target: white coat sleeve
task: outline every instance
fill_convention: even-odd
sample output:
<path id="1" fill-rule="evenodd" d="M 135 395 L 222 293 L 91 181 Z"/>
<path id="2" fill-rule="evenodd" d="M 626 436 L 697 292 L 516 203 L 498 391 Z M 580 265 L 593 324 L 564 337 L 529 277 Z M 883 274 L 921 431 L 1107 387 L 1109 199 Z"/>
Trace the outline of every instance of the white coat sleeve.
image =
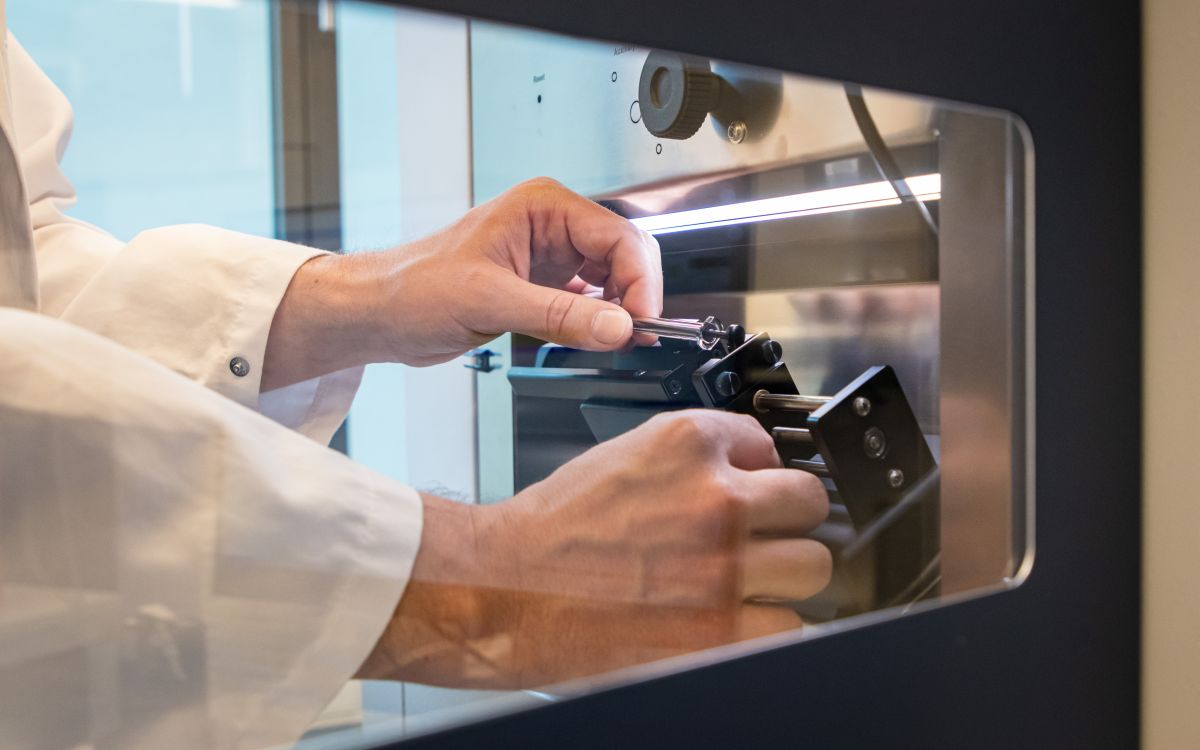
<path id="1" fill-rule="evenodd" d="M 0 747 L 91 746 L 98 748 L 255 748 L 294 740 L 364 659 L 388 622 L 409 577 L 421 533 L 421 503 L 416 493 L 103 337 L 43 315 L 0 307 L 0 697 Z"/>
<path id="2" fill-rule="evenodd" d="M 59 166 L 71 133 L 73 114 L 68 101 L 10 34 L 9 59 L 16 143 L 27 192 L 37 258 L 41 311 L 97 333 L 152 358 L 199 383 L 326 444 L 345 416 L 361 378 L 361 367 L 343 371 L 264 394 L 260 393 L 263 358 L 273 315 L 298 266 L 324 251 L 199 225 L 167 227 L 141 233 L 127 243 L 64 213 L 75 201 L 75 191 Z M 250 365 L 245 375 L 236 374 L 230 363 L 236 356 Z"/>

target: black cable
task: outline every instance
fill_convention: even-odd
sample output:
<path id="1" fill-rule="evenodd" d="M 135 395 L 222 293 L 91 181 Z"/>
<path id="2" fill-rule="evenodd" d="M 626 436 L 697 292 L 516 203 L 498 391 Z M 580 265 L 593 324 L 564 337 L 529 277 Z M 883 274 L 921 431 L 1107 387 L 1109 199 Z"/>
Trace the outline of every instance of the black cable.
<path id="1" fill-rule="evenodd" d="M 845 83 L 844 87 L 848 102 L 856 122 L 876 166 L 880 173 L 892 186 L 900 200 L 914 208 L 936 238 L 938 235 L 938 225 L 925 203 L 909 189 L 903 173 L 883 139 L 863 97 L 861 87 L 855 84 Z"/>

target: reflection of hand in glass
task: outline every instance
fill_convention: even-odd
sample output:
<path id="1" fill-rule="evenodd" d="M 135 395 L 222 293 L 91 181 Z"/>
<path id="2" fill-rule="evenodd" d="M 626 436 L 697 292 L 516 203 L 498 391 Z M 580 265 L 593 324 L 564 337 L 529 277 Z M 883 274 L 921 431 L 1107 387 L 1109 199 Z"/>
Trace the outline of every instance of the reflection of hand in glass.
<path id="1" fill-rule="evenodd" d="M 425 530 L 411 580 L 385 634 L 361 670 L 361 676 L 397 678 L 453 686 L 530 687 L 801 626 L 794 610 L 770 602 L 801 599 L 819 592 L 829 581 L 832 556 L 822 544 L 802 538 L 826 517 L 829 502 L 821 482 L 810 474 L 781 467 L 773 442 L 753 418 L 716 411 L 692 411 L 659 415 L 638 429 L 596 447 L 506 502 L 492 506 L 468 506 L 425 496 Z"/>
<path id="2" fill-rule="evenodd" d="M 578 348 L 601 351 L 619 349 L 633 338 L 631 315 L 658 316 L 662 309 L 662 275 L 658 245 L 654 238 L 612 212 L 544 177 L 521 184 L 471 211 L 448 228 L 429 237 L 387 251 L 317 257 L 299 267 L 271 325 L 262 389 L 268 390 L 355 365 L 385 360 L 425 366 L 449 360 L 509 330 Z M 652 344 L 655 338 L 638 333 L 637 343 Z"/>

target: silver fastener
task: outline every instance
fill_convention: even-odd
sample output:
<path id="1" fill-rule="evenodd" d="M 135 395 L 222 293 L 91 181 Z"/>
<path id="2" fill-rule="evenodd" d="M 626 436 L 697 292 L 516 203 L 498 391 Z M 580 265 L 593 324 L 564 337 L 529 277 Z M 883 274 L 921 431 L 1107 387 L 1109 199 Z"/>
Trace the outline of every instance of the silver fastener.
<path id="1" fill-rule="evenodd" d="M 887 443 L 885 434 L 877 427 L 872 427 L 865 432 L 863 439 L 863 445 L 864 451 L 869 458 L 876 459 L 880 459 L 886 454 L 887 448 Z"/>
<path id="2" fill-rule="evenodd" d="M 729 141 L 736 144 L 742 143 L 745 139 L 748 133 L 748 128 L 745 122 L 741 120 L 735 120 L 728 125 L 727 130 L 727 136 Z"/>
<path id="3" fill-rule="evenodd" d="M 894 488 L 900 488 L 904 483 L 905 477 L 901 469 L 894 468 L 887 471 L 887 480 L 890 486 Z"/>
<path id="4" fill-rule="evenodd" d="M 250 373 L 250 364 L 244 357 L 236 356 L 229 361 L 229 369 L 236 377 L 244 377 Z"/>
<path id="5" fill-rule="evenodd" d="M 853 408 L 856 414 L 864 417 L 869 414 L 872 406 L 870 401 L 866 397 L 858 396 L 853 401 Z"/>

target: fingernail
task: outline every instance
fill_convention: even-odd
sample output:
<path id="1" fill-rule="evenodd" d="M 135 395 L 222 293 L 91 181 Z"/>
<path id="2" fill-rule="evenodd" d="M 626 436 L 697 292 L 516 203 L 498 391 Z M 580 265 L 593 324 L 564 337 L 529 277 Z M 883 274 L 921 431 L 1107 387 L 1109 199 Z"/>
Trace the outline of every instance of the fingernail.
<path id="1" fill-rule="evenodd" d="M 619 343 L 628 337 L 631 326 L 631 321 L 628 315 L 616 310 L 607 309 L 599 312 L 594 316 L 592 323 L 592 335 L 599 342 L 610 345 Z"/>

